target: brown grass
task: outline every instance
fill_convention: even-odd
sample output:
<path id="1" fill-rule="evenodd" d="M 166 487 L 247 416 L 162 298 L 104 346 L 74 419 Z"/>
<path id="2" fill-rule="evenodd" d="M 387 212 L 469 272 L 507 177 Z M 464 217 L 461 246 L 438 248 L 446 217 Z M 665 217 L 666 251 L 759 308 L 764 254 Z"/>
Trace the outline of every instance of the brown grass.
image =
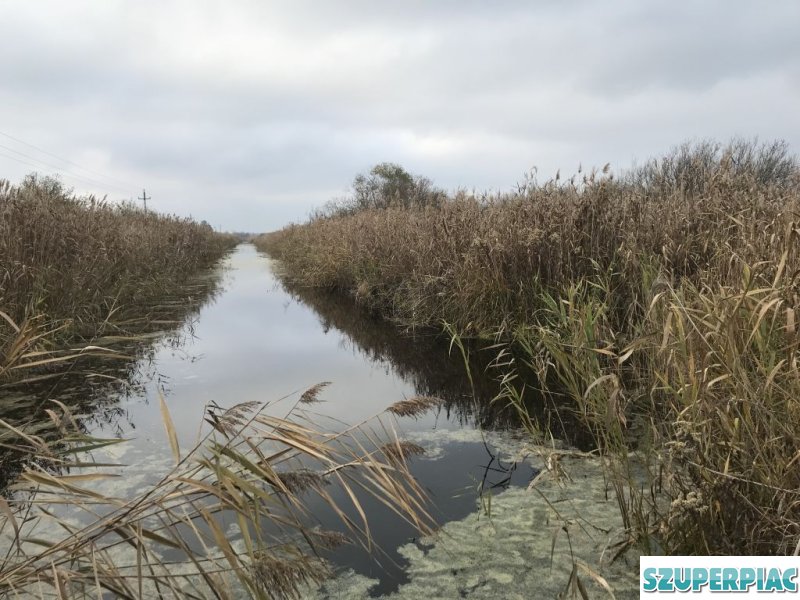
<path id="1" fill-rule="evenodd" d="M 689 144 L 616 178 L 606 169 L 566 180 L 525 181 L 512 193 L 482 197 L 460 192 L 434 206 L 400 206 L 327 214 L 257 239 L 257 245 L 281 260 L 285 277 L 301 285 L 331 288 L 347 292 L 384 315 L 409 325 L 448 325 L 456 335 L 490 335 L 506 341 L 538 375 L 550 395 L 569 401 L 611 461 L 611 479 L 633 544 L 673 553 L 790 554 L 800 543 L 800 468 L 800 379 L 796 355 L 800 260 L 800 172 L 786 145 L 736 141 L 725 147 L 712 143 Z M 627 456 L 632 447 L 645 453 L 649 474 Z M 509 386 L 505 398 L 523 409 L 522 392 Z M 513 381 L 514 361 L 506 361 L 506 381 Z"/>
<path id="2" fill-rule="evenodd" d="M 661 274 L 674 281 L 701 281 L 704 273 L 713 272 L 726 277 L 737 276 L 737 266 L 727 262 L 732 252 L 750 264 L 775 257 L 772 235 L 778 235 L 798 196 L 787 175 L 777 183 L 760 184 L 758 165 L 736 167 L 733 155 L 718 153 L 715 162 L 708 164 L 702 154 L 679 179 L 665 165 L 677 159 L 669 156 L 617 181 L 609 173 L 595 172 L 566 181 L 554 180 L 541 185 L 526 184 L 515 193 L 484 197 L 458 192 L 441 206 L 416 208 L 394 207 L 364 210 L 344 217 L 320 218 L 257 238 L 256 245 L 280 259 L 288 277 L 301 285 L 340 289 L 402 323 L 440 326 L 442 319 L 464 332 L 480 332 L 529 323 L 540 306 L 540 292 L 607 272 L 612 275 L 611 315 L 624 324 L 631 306 L 645 303 L 651 286 Z M 767 225 L 767 231 L 756 228 L 755 223 Z"/>
<path id="3" fill-rule="evenodd" d="M 200 270 L 213 264 L 237 242 L 234 237 L 214 233 L 210 226 L 185 219 L 144 211 L 128 205 L 115 205 L 93 198 L 77 198 L 56 181 L 29 176 L 19 187 L 0 179 L 0 378 L 12 376 L 11 369 L 30 363 L 60 357 L 45 354 L 69 342 L 84 341 L 115 330 L 115 324 L 146 316 L 154 301 Z"/>
<path id="4" fill-rule="evenodd" d="M 63 434 L 52 442 L 0 420 L 0 443 L 36 456 L 22 473 L 9 502 L 0 497 L 0 593 L 56 597 L 101 597 L 109 594 L 122 598 L 167 597 L 184 598 L 302 598 L 303 592 L 333 574 L 318 552 L 349 542 L 374 548 L 362 503 L 364 498 L 373 497 L 424 533 L 432 533 L 425 496 L 408 471 L 403 453 L 386 455 L 386 446 L 404 447 L 398 439 L 376 439 L 372 431 L 393 429 L 379 417 L 341 433 L 325 433 L 302 425 L 302 414 L 279 418 L 267 415 L 268 404 L 248 403 L 227 410 L 209 409 L 209 433 L 193 448 L 181 449 L 164 403 L 164 424 L 175 455 L 175 466 L 156 483 L 128 499 L 101 492 L 93 483 L 118 476 L 113 467 L 92 457 L 105 446 L 125 441 L 92 438 L 81 431 L 64 405 L 56 403 L 49 415 Z M 304 504 L 312 493 L 321 498 L 341 521 L 340 531 L 314 529 Z M 343 490 L 343 501 L 335 502 L 328 486 Z"/>
<path id="5" fill-rule="evenodd" d="M 442 404 L 442 400 L 438 398 L 426 396 L 416 396 L 409 399 L 396 402 L 389 407 L 388 411 L 398 416 L 404 417 L 408 416 L 417 418 L 429 410 Z"/>

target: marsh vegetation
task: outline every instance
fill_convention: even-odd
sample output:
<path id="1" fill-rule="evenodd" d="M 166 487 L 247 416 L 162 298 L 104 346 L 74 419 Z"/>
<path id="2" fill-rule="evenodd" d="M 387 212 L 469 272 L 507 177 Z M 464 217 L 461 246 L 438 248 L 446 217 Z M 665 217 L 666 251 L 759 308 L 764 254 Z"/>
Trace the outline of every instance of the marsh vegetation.
<path id="1" fill-rule="evenodd" d="M 450 589 L 449 549 L 424 546 L 439 521 L 455 521 L 449 532 L 497 544 L 491 501 L 495 491 L 530 482 L 542 502 L 529 510 L 522 490 L 495 502 L 496 526 L 517 532 L 537 527 L 536 536 L 517 535 L 513 543 L 537 553 L 551 537 L 547 589 L 607 592 L 607 581 L 587 564 L 600 538 L 568 531 L 576 523 L 605 523 L 601 553 L 625 589 L 636 553 L 785 554 L 800 547 L 797 334 L 800 191 L 798 163 L 783 143 L 690 143 L 617 176 L 607 167 L 539 183 L 533 173 L 505 194 L 448 193 L 388 162 L 355 179 L 351 195 L 319 209 L 307 222 L 253 239 L 262 256 L 240 236 L 217 234 L 208 225 L 71 195 L 56 182 L 29 177 L 20 186 L 0 185 L 0 389 L 4 496 L 0 503 L 0 592 L 62 597 L 110 593 L 123 597 L 304 597 L 343 567 L 362 594 L 399 590 L 400 597 L 428 584 Z M 511 575 L 495 570 L 483 581 L 460 556 L 457 592 L 488 593 Z M 593 514 L 565 516 L 552 505 L 564 500 Z M 406 582 L 403 566 L 435 579 Z M 468 517 L 478 506 L 487 526 L 476 529 Z M 591 485 L 566 487 L 570 469 Z M 567 532 L 563 553 L 550 529 Z M 614 498 L 613 518 L 601 501 Z M 380 576 L 365 560 L 381 560 Z M 483 432 L 511 430 L 508 438 Z"/>
<path id="2" fill-rule="evenodd" d="M 313 215 L 308 222 L 260 237 L 255 243 L 278 259 L 292 285 L 339 290 L 404 327 L 445 327 L 458 339 L 473 337 L 495 340 L 499 373 L 506 388 L 495 400 L 516 406 L 532 434 L 542 435 L 542 428 L 525 408 L 525 398 L 538 391 L 514 384 L 522 367 L 534 371 L 544 394 L 563 405 L 566 400 L 608 462 L 610 478 L 628 532 L 624 544 L 647 552 L 717 554 L 785 554 L 800 546 L 799 477 L 800 380 L 797 372 L 798 232 L 800 180 L 797 161 L 785 144 L 736 140 L 726 145 L 710 142 L 691 143 L 616 176 L 607 168 L 541 182 L 529 176 L 508 193 L 479 195 L 463 192 L 444 194 L 384 167 L 356 180 L 352 196 Z M 629 455 L 645 456 L 650 475 L 634 474 Z"/>
<path id="3" fill-rule="evenodd" d="M 43 338 L 44 347 L 73 359 L 26 367 L 2 383 L 0 420 L 5 507 L 0 518 L 5 593 L 84 596 L 103 591 L 124 597 L 147 597 L 157 592 L 182 597 L 232 596 L 281 597 L 301 595 L 343 565 L 380 580 L 378 589 L 391 589 L 403 576 L 396 547 L 433 526 L 429 514 L 439 520 L 463 517 L 474 509 L 474 494 L 462 493 L 472 482 L 473 460 L 480 468 L 474 475 L 487 485 L 519 484 L 530 470 L 502 471 L 479 442 L 460 443 L 458 455 L 426 458 L 412 476 L 405 461 L 418 456 L 421 446 L 397 436 L 412 428 L 469 426 L 474 417 L 460 359 L 447 360 L 447 340 L 393 337 L 395 330 L 347 307 L 317 299 L 293 297 L 270 282 L 270 261 L 244 244 L 209 271 L 203 266 L 128 312 L 129 320 L 111 320 L 96 337 Z M 432 497 L 462 497 L 422 508 L 421 485 Z M 504 416 L 485 414 L 484 424 L 502 427 Z M 308 382 L 334 379 L 334 385 L 311 387 Z M 436 391 L 448 396 L 443 402 L 430 398 Z M 264 470 L 274 470 L 274 479 L 263 479 Z M 422 402 L 408 402 L 417 395 L 429 396 Z M 453 471 L 443 478 L 439 467 Z"/>
<path id="4" fill-rule="evenodd" d="M 180 285 L 221 258 L 238 240 L 233 236 L 215 233 L 208 224 L 142 210 L 131 205 L 119 205 L 92 197 L 76 197 L 57 180 L 30 175 L 18 187 L 5 180 L 0 181 L 0 383 L 24 377 L 33 369 L 41 370 L 74 359 L 75 351 L 68 346 L 85 344 L 103 335 L 129 333 L 143 324 L 159 320 L 159 300 L 173 295 Z"/>
<path id="5" fill-rule="evenodd" d="M 420 531 L 430 531 L 432 524 L 424 506 L 424 495 L 406 469 L 405 456 L 415 449 L 395 438 L 377 435 L 372 428 L 386 429 L 380 418 L 336 434 L 313 430 L 301 408 L 316 402 L 323 384 L 308 389 L 283 419 L 268 415 L 269 403 L 248 402 L 225 409 L 209 407 L 205 415 L 209 430 L 193 447 L 182 449 L 165 400 L 161 399 L 161 410 L 175 465 L 155 483 L 127 498 L 91 484 L 119 477 L 123 465 L 95 460 L 96 451 L 125 440 L 97 438 L 87 434 L 63 404 L 47 412 L 61 435 L 51 442 L 0 421 L 2 442 L 32 456 L 13 487 L 12 504 L 0 500 L 4 515 L 0 523 L 4 555 L 0 564 L 0 593 L 50 597 L 85 597 L 112 593 L 115 597 L 140 598 L 167 595 L 174 597 L 267 598 L 300 597 L 300 591 L 331 576 L 331 568 L 319 553 L 347 542 L 373 546 L 369 523 L 357 497 L 372 496 Z M 309 526 L 305 507 L 310 494 L 318 495 L 337 515 L 348 534 Z M 353 519 L 341 509 L 328 488 L 334 484 L 346 491 L 362 519 Z"/>
<path id="6" fill-rule="evenodd" d="M 371 547 L 372 537 L 360 503 L 368 495 L 423 532 L 432 525 L 422 505 L 424 496 L 404 465 L 409 447 L 387 432 L 385 414 L 365 425 L 335 432 L 318 429 L 302 410 L 316 402 L 324 384 L 294 397 L 295 406 L 275 417 L 269 401 L 195 405 L 193 422 L 205 421 L 198 438 L 187 447 L 162 395 L 157 404 L 174 465 L 162 470 L 160 457 L 146 456 L 152 467 L 121 464 L 113 448 L 132 443 L 124 438 L 134 428 L 114 423 L 125 397 L 142 395 L 142 366 L 153 360 L 155 344 L 177 350 L 192 333 L 191 317 L 218 294 L 221 271 L 209 271 L 242 237 L 216 233 L 206 224 L 72 195 L 55 180 L 29 177 L 19 186 L 0 183 L 0 434 L 3 496 L 0 500 L 0 594 L 52 597 L 104 595 L 138 598 L 164 594 L 180 597 L 295 596 L 300 588 L 328 576 L 331 568 L 319 553 L 345 542 Z M 313 529 L 303 504 L 314 494 L 339 518 L 339 531 Z M 144 469 L 143 486 L 131 488 L 114 484 Z M 350 512 L 342 512 L 333 491 L 350 499 Z"/>

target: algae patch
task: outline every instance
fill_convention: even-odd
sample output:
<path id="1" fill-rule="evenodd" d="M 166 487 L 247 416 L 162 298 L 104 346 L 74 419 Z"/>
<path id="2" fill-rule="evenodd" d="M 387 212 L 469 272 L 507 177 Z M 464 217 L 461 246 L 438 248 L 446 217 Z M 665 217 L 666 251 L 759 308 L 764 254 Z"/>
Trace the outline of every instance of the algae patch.
<path id="1" fill-rule="evenodd" d="M 556 598 L 568 586 L 575 564 L 582 584 L 591 598 L 612 597 L 599 578 L 606 582 L 618 599 L 638 597 L 638 556 L 627 553 L 609 565 L 610 548 L 623 531 L 621 517 L 612 491 L 607 489 L 601 459 L 575 453 L 552 454 L 552 449 L 519 445 L 509 438 L 491 438 L 489 443 L 543 471 L 531 488 L 513 488 L 498 495 L 476 499 L 476 511 L 464 519 L 445 523 L 438 536 L 405 545 L 398 551 L 409 563 L 407 570 L 409 582 L 400 586 L 398 591 L 383 597 L 397 600 L 447 598 Z M 325 584 L 315 597 L 323 599 L 368 598 L 370 587 L 377 582 L 349 570 Z"/>

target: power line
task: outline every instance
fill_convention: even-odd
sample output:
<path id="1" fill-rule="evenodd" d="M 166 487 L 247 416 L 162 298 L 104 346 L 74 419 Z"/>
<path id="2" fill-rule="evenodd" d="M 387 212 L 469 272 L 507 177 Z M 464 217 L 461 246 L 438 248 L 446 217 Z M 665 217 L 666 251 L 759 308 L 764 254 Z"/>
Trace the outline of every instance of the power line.
<path id="1" fill-rule="evenodd" d="M 0 144 L 1 148 L 40 164 L 35 164 L 4 154 L 7 158 L 13 159 L 33 167 L 38 168 L 44 167 L 54 169 L 59 172 L 69 176 L 74 179 L 102 188 L 116 188 L 116 190 L 127 194 L 131 188 L 124 188 L 118 185 L 112 184 L 98 180 L 93 179 L 65 170 L 61 167 L 24 153 L 7 146 Z"/>
<path id="2" fill-rule="evenodd" d="M 2 155 L 13 160 L 32 167 L 35 169 L 42 169 L 43 167 L 49 169 L 54 169 L 58 175 L 62 175 L 74 180 L 83 184 L 102 189 L 107 189 L 112 188 L 121 193 L 128 193 L 127 189 L 101 181 L 94 180 L 63 169 L 59 166 L 48 163 L 29 155 L 0 144 L 0 148 L 4 148 L 14 153 L 29 159 L 25 160 L 3 153 Z"/>
<path id="3" fill-rule="evenodd" d="M 26 165 L 35 169 L 41 169 L 43 165 L 38 164 L 12 156 L 2 152 L 0 152 L 0 156 L 16 161 L 22 164 Z M 70 173 L 59 170 L 58 175 L 63 176 L 69 179 L 86 184 L 85 180 Z"/>
<path id="4" fill-rule="evenodd" d="M 2 156 L 29 166 L 35 168 L 41 168 L 41 166 L 30 162 L 25 160 L 20 159 L 16 157 L 0 152 L 0 156 Z"/>
<path id="5" fill-rule="evenodd" d="M 45 167 L 55 169 L 59 171 L 63 171 L 62 167 L 58 166 L 17 150 L 13 148 L 0 144 L 0 148 L 1 148 L 45 166 Z M 63 172 L 70 173 L 70 174 L 94 185 L 98 185 L 109 186 L 110 184 L 96 180 L 91 179 L 78 174 L 72 173 L 68 171 Z"/>
<path id="6" fill-rule="evenodd" d="M 122 184 L 123 187 L 130 188 L 134 186 L 128 182 L 115 177 L 86 168 L 75 162 L 48 151 L 40 147 L 20 139 L 7 133 L 0 131 L 0 135 L 31 148 L 51 157 L 72 165 L 88 173 L 105 178 L 118 184 Z"/>
<path id="7" fill-rule="evenodd" d="M 71 165 L 91 175 L 101 177 L 107 181 L 126 188 L 136 187 L 129 182 L 113 176 L 87 168 L 71 160 L 64 157 L 48 151 L 36 145 L 32 144 L 5 132 L 0 131 L 0 135 L 58 160 Z"/>

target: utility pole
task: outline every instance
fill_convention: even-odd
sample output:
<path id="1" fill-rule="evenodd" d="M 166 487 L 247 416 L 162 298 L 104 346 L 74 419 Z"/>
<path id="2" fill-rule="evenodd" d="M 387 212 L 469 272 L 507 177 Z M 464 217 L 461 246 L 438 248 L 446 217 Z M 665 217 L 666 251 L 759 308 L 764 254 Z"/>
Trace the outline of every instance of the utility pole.
<path id="1" fill-rule="evenodd" d="M 147 200 L 152 198 L 153 197 L 148 197 L 144 188 L 143 189 L 143 195 L 142 197 L 138 197 L 138 199 L 143 201 L 144 210 L 146 213 L 147 209 Z"/>

